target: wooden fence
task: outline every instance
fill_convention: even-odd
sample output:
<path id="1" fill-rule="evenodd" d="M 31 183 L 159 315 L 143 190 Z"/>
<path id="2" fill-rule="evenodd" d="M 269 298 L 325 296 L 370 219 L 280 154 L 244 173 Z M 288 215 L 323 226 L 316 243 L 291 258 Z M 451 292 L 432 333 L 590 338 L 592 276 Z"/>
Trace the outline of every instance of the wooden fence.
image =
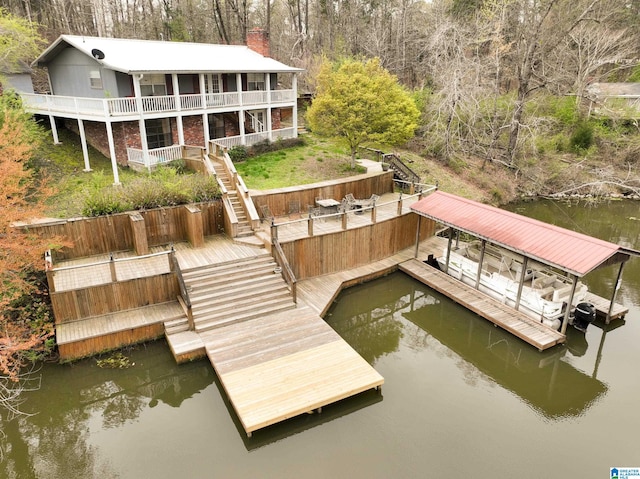
<path id="1" fill-rule="evenodd" d="M 382 222 L 331 234 L 315 236 L 281 243 L 282 249 L 290 265 L 297 280 L 303 279 L 353 268 L 388 257 L 404 249 L 415 245 L 418 221 L 418 215 L 412 214 L 407 214 Z M 423 219 L 420 228 L 420 241 L 435 234 L 435 222 Z"/>
<path id="2" fill-rule="evenodd" d="M 302 211 L 306 211 L 308 205 L 315 205 L 316 198 L 332 198 L 340 200 L 350 193 L 357 198 L 368 198 L 373 194 L 380 195 L 394 191 L 393 172 L 384 172 L 382 173 L 372 173 L 349 178 L 293 187 L 261 191 L 251 191 L 251 196 L 258 212 L 262 211 L 263 206 L 267 206 L 273 215 L 278 216 L 289 214 L 295 204 Z"/>
<path id="3" fill-rule="evenodd" d="M 57 261 L 120 251 L 134 250 L 139 254 L 146 254 L 148 247 L 183 241 L 198 241 L 198 236 L 210 236 L 224 232 L 223 210 L 221 200 L 208 203 L 201 203 L 194 205 L 168 207 L 89 218 L 77 218 L 23 226 L 21 228 L 46 238 L 60 237 L 70 241 L 73 245 L 53 252 L 53 259 Z"/>

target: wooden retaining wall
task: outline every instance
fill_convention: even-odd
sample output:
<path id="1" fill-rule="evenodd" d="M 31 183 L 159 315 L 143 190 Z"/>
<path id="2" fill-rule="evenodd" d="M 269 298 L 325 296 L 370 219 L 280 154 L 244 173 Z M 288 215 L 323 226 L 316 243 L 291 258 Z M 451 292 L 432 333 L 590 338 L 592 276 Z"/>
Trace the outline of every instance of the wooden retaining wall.
<path id="1" fill-rule="evenodd" d="M 379 260 L 392 255 L 415 244 L 418 219 L 418 215 L 412 214 L 406 214 L 399 217 L 362 227 L 325 235 L 315 236 L 281 243 L 282 249 L 298 281 L 312 277 L 349 269 Z M 422 240 L 435 234 L 435 224 L 432 220 L 421 219 L 420 238 Z"/>
<path id="2" fill-rule="evenodd" d="M 169 301 L 175 301 L 180 292 L 176 275 L 172 272 L 160 275 L 115 282 L 79 289 L 51 293 L 51 300 L 56 324 L 87 318 Z"/>
<path id="3" fill-rule="evenodd" d="M 112 350 L 127 346 L 157 339 L 163 336 L 164 332 L 164 325 L 162 322 L 137 328 L 89 338 L 76 342 L 58 345 L 59 355 L 62 361 L 69 361 L 94 355 L 104 351 Z"/>
<path id="4" fill-rule="evenodd" d="M 394 191 L 393 172 L 388 171 L 380 173 L 372 173 L 348 178 L 292 187 L 260 191 L 251 191 L 251 197 L 258 212 L 262 218 L 262 206 L 268 206 L 273 215 L 277 216 L 289 214 L 291 202 L 298 202 L 301 211 L 306 211 L 308 205 L 314 205 L 317 197 L 335 199 L 339 201 L 350 193 L 356 198 L 369 198 L 373 194 L 380 195 Z"/>
<path id="5" fill-rule="evenodd" d="M 46 238 L 60 237 L 71 241 L 74 245 L 53 252 L 54 260 L 63 260 L 96 255 L 119 251 L 134 250 L 139 254 L 146 254 L 144 246 L 149 247 L 176 242 L 193 240 L 193 230 L 200 231 L 203 236 L 220 234 L 224 229 L 222 201 L 209 202 L 192 205 L 169 207 L 90 218 L 77 218 L 23 226 L 22 228 Z M 193 206 L 197 207 L 198 212 L 194 210 Z"/>

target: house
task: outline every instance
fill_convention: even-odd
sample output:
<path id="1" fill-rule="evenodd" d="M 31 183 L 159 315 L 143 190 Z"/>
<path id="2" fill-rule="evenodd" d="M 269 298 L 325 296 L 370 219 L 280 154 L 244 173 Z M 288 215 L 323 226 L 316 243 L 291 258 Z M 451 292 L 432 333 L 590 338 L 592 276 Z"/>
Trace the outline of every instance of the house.
<path id="1" fill-rule="evenodd" d="M 587 89 L 587 98 L 589 102 L 589 113 L 605 117 L 613 117 L 627 119 L 636 119 L 640 117 L 640 83 L 634 82 L 613 82 L 609 83 L 605 82 L 591 84 Z"/>
<path id="2" fill-rule="evenodd" d="M 32 93 L 34 92 L 31 76 L 31 70 L 29 66 L 23 62 L 19 62 L 18 64 L 11 66 L 0 64 L 0 95 L 5 90 L 13 90 L 17 92 Z"/>
<path id="3" fill-rule="evenodd" d="M 186 145 L 208 148 L 211 139 L 228 147 L 297 136 L 297 73 L 303 70 L 288 66 L 269 57 L 269 45 L 267 32 L 255 28 L 247 34 L 247 46 L 186 43 L 62 35 L 34 61 L 33 66 L 47 67 L 51 94 L 22 94 L 23 101 L 29 112 L 49 117 L 54 139 L 58 143 L 56 124 L 62 123 L 79 134 L 83 148 L 85 169 L 90 170 L 87 148 L 89 143 L 111 159 L 115 184 L 119 183 L 117 165 L 146 166 L 172 157 L 172 151 Z"/>

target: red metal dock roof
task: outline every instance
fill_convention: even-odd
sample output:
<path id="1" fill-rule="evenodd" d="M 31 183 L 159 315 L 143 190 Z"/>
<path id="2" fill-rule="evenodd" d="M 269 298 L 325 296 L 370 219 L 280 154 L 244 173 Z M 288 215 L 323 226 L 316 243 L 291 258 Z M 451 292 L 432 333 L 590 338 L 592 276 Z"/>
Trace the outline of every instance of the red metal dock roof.
<path id="1" fill-rule="evenodd" d="M 494 207 L 440 191 L 437 191 L 410 206 L 414 212 L 443 224 L 468 233 L 492 243 L 523 255 L 535 260 L 581 277 L 601 265 L 623 262 L 639 252 L 605 241 Z"/>

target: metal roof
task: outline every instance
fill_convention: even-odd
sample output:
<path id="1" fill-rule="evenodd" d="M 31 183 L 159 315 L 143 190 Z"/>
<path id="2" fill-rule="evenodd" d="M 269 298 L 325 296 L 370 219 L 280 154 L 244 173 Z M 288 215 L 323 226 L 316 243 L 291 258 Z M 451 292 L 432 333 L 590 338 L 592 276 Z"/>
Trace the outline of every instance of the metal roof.
<path id="1" fill-rule="evenodd" d="M 542 263 L 553 266 L 580 277 L 602 265 L 618 263 L 628 260 L 632 255 L 638 256 L 640 252 L 514 213 L 440 191 L 437 191 L 410 206 L 414 212 L 443 224 L 468 233 L 492 243 L 523 255 Z"/>
<path id="2" fill-rule="evenodd" d="M 98 50 L 104 54 L 104 58 L 95 60 L 107 68 L 129 74 L 140 73 L 195 73 L 206 72 L 231 73 L 254 72 L 298 72 L 304 70 L 292 67 L 260 54 L 243 45 L 225 45 L 179 42 L 140 40 L 66 35 L 62 35 L 33 62 L 33 66 L 45 66 L 63 50 L 70 46 L 93 58 L 92 50 Z"/>

